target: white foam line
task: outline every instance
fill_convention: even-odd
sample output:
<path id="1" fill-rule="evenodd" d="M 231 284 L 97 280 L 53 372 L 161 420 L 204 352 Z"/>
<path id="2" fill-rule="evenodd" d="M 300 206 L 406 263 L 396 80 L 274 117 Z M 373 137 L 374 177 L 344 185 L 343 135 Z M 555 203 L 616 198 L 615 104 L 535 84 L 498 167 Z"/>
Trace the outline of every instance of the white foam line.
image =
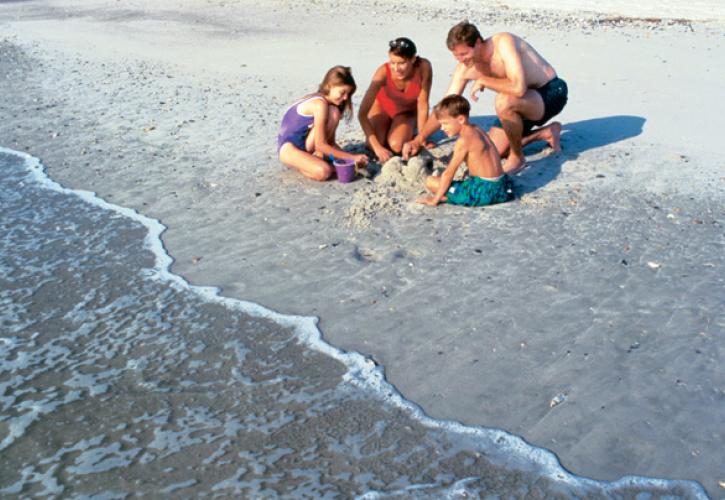
<path id="1" fill-rule="evenodd" d="M 654 479 L 640 476 L 625 476 L 614 482 L 600 481 L 574 475 L 563 468 L 555 454 L 548 450 L 532 446 L 521 438 L 498 429 L 468 426 L 455 421 L 444 421 L 431 418 L 416 404 L 405 399 L 394 386 L 385 380 L 382 367 L 377 366 L 373 361 L 356 352 L 347 352 L 324 341 L 317 326 L 318 318 L 309 316 L 283 315 L 252 302 L 220 296 L 218 288 L 191 285 L 185 279 L 169 271 L 174 259 L 164 249 L 161 237 L 166 228 L 161 222 L 143 215 L 132 209 L 110 203 L 88 191 L 65 188 L 47 176 L 39 159 L 28 154 L 0 146 L 0 152 L 22 158 L 29 173 L 27 178 L 42 187 L 65 194 L 74 195 L 95 206 L 118 213 L 147 227 L 148 231 L 143 245 L 155 255 L 155 266 L 151 274 L 153 278 L 167 282 L 175 287 L 193 292 L 206 301 L 257 317 L 269 319 L 278 324 L 293 329 L 298 339 L 309 347 L 343 363 L 348 369 L 342 379 L 362 389 L 371 391 L 407 413 L 428 428 L 445 430 L 461 437 L 476 439 L 496 445 L 500 451 L 511 454 L 513 458 L 524 458 L 541 468 L 543 473 L 557 482 L 579 487 L 601 489 L 605 492 L 632 486 L 662 489 L 677 486 L 684 488 L 695 498 L 709 498 L 702 486 L 695 481 Z"/>

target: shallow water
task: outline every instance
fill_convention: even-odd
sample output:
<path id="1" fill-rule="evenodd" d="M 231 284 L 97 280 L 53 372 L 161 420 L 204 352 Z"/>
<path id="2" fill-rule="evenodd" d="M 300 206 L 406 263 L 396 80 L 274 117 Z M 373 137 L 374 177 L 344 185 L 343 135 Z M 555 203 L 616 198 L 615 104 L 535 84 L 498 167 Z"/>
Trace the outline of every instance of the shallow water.
<path id="1" fill-rule="evenodd" d="M 321 341 L 315 318 L 283 316 L 255 304 L 219 297 L 214 289 L 193 287 L 167 270 L 171 262 L 160 241 L 163 226 L 132 211 L 105 203 L 89 193 L 69 191 L 48 180 L 37 159 L 0 148 L 0 419 L 0 496 L 21 495 L 121 498 L 135 494 L 153 496 L 335 497 L 341 494 L 368 497 L 464 498 L 489 494 L 517 497 L 706 497 L 697 483 L 626 478 L 612 484 L 574 477 L 560 467 L 554 456 L 502 431 L 469 427 L 429 419 L 385 382 L 381 368 L 355 353 L 344 353 Z"/>

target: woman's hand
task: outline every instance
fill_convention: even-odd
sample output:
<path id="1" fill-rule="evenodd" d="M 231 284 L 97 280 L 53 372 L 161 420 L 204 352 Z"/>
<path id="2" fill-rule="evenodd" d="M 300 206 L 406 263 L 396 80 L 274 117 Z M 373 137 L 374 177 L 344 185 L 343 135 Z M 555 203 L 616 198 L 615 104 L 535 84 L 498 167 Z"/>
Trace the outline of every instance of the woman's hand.
<path id="1" fill-rule="evenodd" d="M 389 150 L 382 146 L 373 148 L 374 152 L 380 163 L 384 163 L 388 161 L 394 154 Z"/>

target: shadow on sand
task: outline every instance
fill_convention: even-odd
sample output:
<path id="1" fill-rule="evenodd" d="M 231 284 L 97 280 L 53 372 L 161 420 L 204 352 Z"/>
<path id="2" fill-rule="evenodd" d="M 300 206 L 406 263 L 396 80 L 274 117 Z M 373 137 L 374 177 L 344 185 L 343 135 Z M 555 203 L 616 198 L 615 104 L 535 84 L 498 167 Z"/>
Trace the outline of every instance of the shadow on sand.
<path id="1" fill-rule="evenodd" d="M 535 191 L 547 184 L 558 176 L 564 162 L 576 159 L 582 152 L 614 143 L 640 135 L 646 119 L 640 116 L 622 115 L 595 118 L 562 124 L 562 133 L 561 137 L 562 153 L 554 154 L 529 162 L 529 167 L 516 177 L 517 193 L 523 194 Z M 496 116 L 477 116 L 471 118 L 471 122 L 488 131 Z M 524 151 L 527 157 L 534 156 L 548 146 L 543 142 L 537 142 L 526 147 Z"/>

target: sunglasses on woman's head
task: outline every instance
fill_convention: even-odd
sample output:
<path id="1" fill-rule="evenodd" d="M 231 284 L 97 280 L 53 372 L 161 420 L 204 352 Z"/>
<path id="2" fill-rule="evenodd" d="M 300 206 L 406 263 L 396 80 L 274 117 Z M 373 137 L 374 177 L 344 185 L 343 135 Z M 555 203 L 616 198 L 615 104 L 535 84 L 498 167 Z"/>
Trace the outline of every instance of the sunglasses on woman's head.
<path id="1" fill-rule="evenodd" d="M 399 48 L 403 49 L 407 49 L 411 46 L 410 45 L 406 40 L 397 39 L 395 40 L 390 40 L 389 45 L 390 49 L 395 49 Z"/>

